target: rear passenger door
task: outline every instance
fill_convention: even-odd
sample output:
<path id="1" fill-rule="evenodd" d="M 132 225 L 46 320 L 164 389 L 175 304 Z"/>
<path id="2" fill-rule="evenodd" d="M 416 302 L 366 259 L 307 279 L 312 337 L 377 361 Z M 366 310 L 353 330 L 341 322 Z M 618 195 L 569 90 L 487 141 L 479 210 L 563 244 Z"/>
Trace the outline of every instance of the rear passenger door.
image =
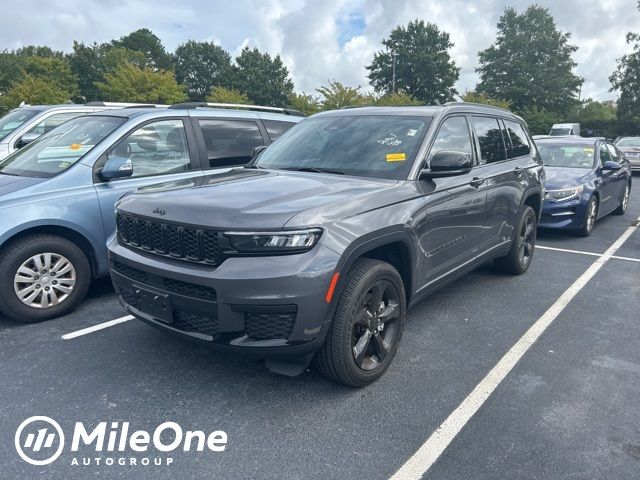
<path id="1" fill-rule="evenodd" d="M 201 158 L 205 159 L 204 169 L 213 169 L 246 165 L 251 159 L 251 155 L 254 148 L 270 143 L 263 133 L 258 120 L 252 119 L 220 118 L 195 118 L 195 125 Z"/>

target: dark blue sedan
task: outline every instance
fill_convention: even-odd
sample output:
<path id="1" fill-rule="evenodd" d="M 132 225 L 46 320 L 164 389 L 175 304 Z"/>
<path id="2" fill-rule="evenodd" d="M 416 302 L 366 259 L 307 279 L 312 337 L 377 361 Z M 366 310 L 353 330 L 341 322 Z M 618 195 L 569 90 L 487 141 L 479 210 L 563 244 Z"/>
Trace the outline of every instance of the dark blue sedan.
<path id="1" fill-rule="evenodd" d="M 614 145 L 603 140 L 577 137 L 538 139 L 536 144 L 544 162 L 546 178 L 542 217 L 538 226 L 543 228 L 570 229 L 583 236 L 589 236 L 596 221 L 612 212 L 620 215 L 624 214 L 628 204 L 632 180 L 630 164 Z"/>

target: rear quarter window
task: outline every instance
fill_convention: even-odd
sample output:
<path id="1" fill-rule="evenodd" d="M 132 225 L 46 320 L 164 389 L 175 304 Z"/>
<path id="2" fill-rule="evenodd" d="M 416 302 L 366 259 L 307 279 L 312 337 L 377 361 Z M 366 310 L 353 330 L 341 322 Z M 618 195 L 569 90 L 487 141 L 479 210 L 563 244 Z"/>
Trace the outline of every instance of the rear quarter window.
<path id="1" fill-rule="evenodd" d="M 274 141 L 284 134 L 288 130 L 296 124 L 292 122 L 279 121 L 269 120 L 263 120 L 263 123 L 271 140 Z"/>

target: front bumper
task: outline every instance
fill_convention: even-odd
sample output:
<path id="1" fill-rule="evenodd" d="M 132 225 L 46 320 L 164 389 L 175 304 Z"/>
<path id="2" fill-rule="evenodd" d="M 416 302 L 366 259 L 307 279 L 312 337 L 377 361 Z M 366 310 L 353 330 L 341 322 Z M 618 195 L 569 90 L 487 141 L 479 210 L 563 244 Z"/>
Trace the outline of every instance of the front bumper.
<path id="1" fill-rule="evenodd" d="M 562 202 L 558 202 L 547 199 L 543 200 L 542 213 L 539 224 L 540 228 L 567 229 L 578 229 L 583 226 L 586 215 L 586 211 L 587 205 L 580 197 L 572 200 Z"/>
<path id="2" fill-rule="evenodd" d="M 317 350 L 323 342 L 332 314 L 332 304 L 327 304 L 324 298 L 339 258 L 335 252 L 319 244 L 307 253 L 291 255 L 229 258 L 217 267 L 189 263 L 126 248 L 113 236 L 108 244 L 111 278 L 120 301 L 125 309 L 134 316 L 165 331 L 204 342 L 219 349 L 239 351 L 264 357 L 277 357 L 302 356 Z"/>

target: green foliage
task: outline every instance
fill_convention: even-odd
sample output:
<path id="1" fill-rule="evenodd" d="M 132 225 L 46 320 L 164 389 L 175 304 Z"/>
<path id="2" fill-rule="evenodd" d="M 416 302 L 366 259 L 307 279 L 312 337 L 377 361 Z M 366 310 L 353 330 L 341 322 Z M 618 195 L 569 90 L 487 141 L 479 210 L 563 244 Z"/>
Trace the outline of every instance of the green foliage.
<path id="1" fill-rule="evenodd" d="M 177 84 L 173 72 L 163 71 L 155 71 L 149 67 L 141 68 L 128 62 L 121 64 L 111 72 L 104 75 L 104 81 L 95 83 L 98 89 L 104 97 L 111 101 L 118 102 L 136 102 L 168 104 L 181 102 L 187 99 L 183 86 Z"/>
<path id="2" fill-rule="evenodd" d="M 172 58 L 166 51 L 159 38 L 147 28 L 142 28 L 111 42 L 112 46 L 118 48 L 124 48 L 131 51 L 143 52 L 146 61 L 146 65 L 155 69 L 161 69 L 168 70 L 172 68 Z"/>
<path id="3" fill-rule="evenodd" d="M 23 101 L 29 104 L 54 104 L 63 103 L 69 101 L 69 91 L 52 82 L 48 79 L 26 74 L 17 82 L 4 94 L 0 96 L 0 110 L 6 110 L 14 108 L 20 105 Z"/>
<path id="4" fill-rule="evenodd" d="M 291 108 L 302 112 L 309 116 L 314 114 L 320 111 L 321 106 L 320 102 L 318 98 L 312 95 L 304 93 L 297 93 L 293 93 L 289 95 L 287 106 Z"/>
<path id="5" fill-rule="evenodd" d="M 327 86 L 320 87 L 316 91 L 321 94 L 323 98 L 321 104 L 323 110 L 332 110 L 350 106 L 369 105 L 374 103 L 375 99 L 372 95 L 361 92 L 361 87 L 348 87 L 333 79 Z"/>
<path id="6" fill-rule="evenodd" d="M 60 51 L 53 50 L 47 46 L 40 46 L 30 45 L 18 49 L 15 51 L 15 55 L 29 57 L 33 56 L 49 58 L 57 58 L 61 59 L 64 58 L 64 53 Z"/>
<path id="7" fill-rule="evenodd" d="M 570 34 L 559 31 L 547 9 L 532 4 L 524 13 L 519 14 L 511 7 L 506 8 L 498 23 L 498 33 L 495 43 L 485 50 L 479 53 L 480 66 L 477 70 L 480 75 L 477 91 L 495 98 L 508 99 L 516 110 L 530 110 L 534 108 L 559 114 L 567 114 L 577 106 L 577 94 L 583 79 L 574 74 L 573 70 L 576 65 L 571 56 L 578 48 L 569 44 Z"/>
<path id="8" fill-rule="evenodd" d="M 596 101 L 590 98 L 583 101 L 578 109 L 577 114 L 570 118 L 575 118 L 575 121 L 583 124 L 587 124 L 591 122 L 609 122 L 616 119 L 616 112 L 617 110 L 615 106 Z"/>
<path id="9" fill-rule="evenodd" d="M 272 58 L 268 53 L 261 53 L 257 48 L 251 49 L 245 47 L 236 59 L 236 65 L 233 69 L 233 78 L 232 87 L 246 94 L 255 104 L 280 107 L 287 104 L 289 95 L 293 92 L 293 83 L 289 76 L 288 69 L 284 65 L 279 55 Z"/>
<path id="10" fill-rule="evenodd" d="M 393 72 L 395 63 L 396 92 L 401 90 L 427 104 L 440 104 L 452 99 L 456 92 L 453 85 L 459 78 L 459 70 L 447 51 L 453 46 L 448 33 L 442 31 L 434 24 L 418 20 L 410 22 L 406 28 L 401 26 L 396 27 L 387 38 L 381 41 L 386 50 L 375 53 L 372 63 L 368 66 L 370 83 L 376 91 L 385 94 L 393 92 Z"/>
<path id="11" fill-rule="evenodd" d="M 532 135 L 547 135 L 554 123 L 558 123 L 562 120 L 558 115 L 538 107 L 533 107 L 529 109 L 521 110 L 517 112 L 526 122 Z"/>
<path id="12" fill-rule="evenodd" d="M 221 47 L 211 42 L 203 42 L 190 41 L 177 47 L 174 56 L 176 78 L 178 82 L 185 85 L 190 101 L 202 101 L 214 86 L 229 86 L 231 75 L 231 56 Z"/>
<path id="13" fill-rule="evenodd" d="M 629 117 L 630 118 L 640 119 L 640 34 L 628 33 L 626 38 L 627 44 L 632 45 L 633 51 L 617 60 L 617 69 L 610 77 L 612 89 L 620 91 L 620 96 L 618 102 L 618 114 L 619 118 Z"/>
<path id="14" fill-rule="evenodd" d="M 375 106 L 414 106 L 423 105 L 423 103 L 407 93 L 397 92 L 395 93 L 389 93 L 380 97 L 375 100 Z"/>
<path id="15" fill-rule="evenodd" d="M 0 93 L 6 92 L 11 86 L 13 84 L 20 79 L 23 59 L 14 53 L 16 52 L 11 52 L 4 50 L 6 51 L 0 52 Z"/>
<path id="16" fill-rule="evenodd" d="M 242 104 L 253 104 L 247 95 L 237 90 L 233 89 L 228 89 L 223 87 L 217 86 L 219 87 L 213 87 L 210 92 L 206 99 L 207 102 L 219 103 Z"/>
<path id="17" fill-rule="evenodd" d="M 462 96 L 462 100 L 466 102 L 484 104 L 498 107 L 506 109 L 511 109 L 511 101 L 493 98 L 485 93 L 480 93 L 473 91 L 467 90 Z"/>

